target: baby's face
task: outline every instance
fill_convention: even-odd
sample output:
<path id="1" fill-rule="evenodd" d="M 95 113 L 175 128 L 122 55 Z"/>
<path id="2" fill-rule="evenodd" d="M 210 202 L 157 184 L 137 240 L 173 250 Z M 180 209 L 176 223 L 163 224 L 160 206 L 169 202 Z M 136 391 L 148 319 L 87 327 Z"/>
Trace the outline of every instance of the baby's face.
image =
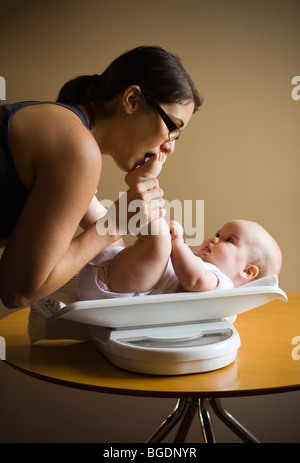
<path id="1" fill-rule="evenodd" d="M 242 272 L 249 262 L 249 251 L 255 244 L 255 234 L 251 224 L 242 220 L 234 220 L 226 224 L 211 238 L 204 241 L 199 248 L 197 254 L 203 261 L 211 263 L 215 265 L 230 278 L 233 279 L 241 272 Z"/>

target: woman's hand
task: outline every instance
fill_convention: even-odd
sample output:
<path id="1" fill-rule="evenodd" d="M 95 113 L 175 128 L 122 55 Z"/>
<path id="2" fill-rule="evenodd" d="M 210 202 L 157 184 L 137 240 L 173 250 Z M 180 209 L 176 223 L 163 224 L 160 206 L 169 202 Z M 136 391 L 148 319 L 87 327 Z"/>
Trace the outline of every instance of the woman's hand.
<path id="1" fill-rule="evenodd" d="M 133 233 L 130 229 L 130 223 L 137 223 L 139 217 L 140 223 L 133 234 L 137 234 L 137 232 L 154 220 L 163 217 L 166 213 L 163 207 L 164 203 L 163 198 L 164 192 L 160 187 L 157 178 L 161 171 L 163 165 L 166 160 L 166 154 L 162 152 L 153 155 L 149 160 L 126 175 L 125 180 L 129 188 L 127 192 L 127 202 L 129 233 Z"/>
<path id="2" fill-rule="evenodd" d="M 163 208 L 164 203 L 163 198 L 164 191 L 159 186 L 158 179 L 152 178 L 136 183 L 129 187 L 128 191 L 123 194 L 108 210 L 106 215 L 100 218 L 97 222 L 97 231 L 99 235 L 112 234 L 116 234 L 122 236 L 129 234 L 137 235 L 147 224 L 154 220 L 165 216 L 166 212 Z"/>
<path id="3" fill-rule="evenodd" d="M 152 221 L 162 217 L 165 215 L 165 210 L 163 209 L 164 203 L 163 197 L 164 193 L 160 187 L 157 178 L 151 178 L 142 181 L 130 187 L 127 192 L 128 216 L 128 223 L 136 221 L 139 215 L 140 223 L 139 228 L 142 228 Z"/>

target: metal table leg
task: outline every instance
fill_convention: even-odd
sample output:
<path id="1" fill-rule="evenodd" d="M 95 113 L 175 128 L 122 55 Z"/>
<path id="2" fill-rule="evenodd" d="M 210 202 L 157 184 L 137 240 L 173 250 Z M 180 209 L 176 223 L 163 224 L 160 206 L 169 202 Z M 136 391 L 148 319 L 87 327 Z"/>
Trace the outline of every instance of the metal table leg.
<path id="1" fill-rule="evenodd" d="M 160 443 L 167 436 L 181 419 L 181 422 L 174 441 L 175 443 L 184 442 L 189 430 L 198 407 L 199 420 L 203 437 L 205 443 L 215 443 L 216 441 L 210 415 L 210 408 L 222 422 L 232 430 L 242 440 L 247 443 L 259 443 L 259 440 L 252 434 L 228 412 L 223 407 L 219 399 L 186 399 L 178 399 L 175 408 L 146 442 L 149 443 Z"/>
<path id="2" fill-rule="evenodd" d="M 191 399 L 187 401 L 187 406 L 186 408 L 174 441 L 174 443 L 180 443 L 184 442 L 189 430 L 198 407 L 198 400 L 196 399 Z"/>
<path id="3" fill-rule="evenodd" d="M 188 399 L 178 399 L 175 407 L 171 414 L 167 417 L 159 427 L 146 442 L 149 443 L 158 443 L 162 441 L 175 426 L 178 422 L 183 416 L 185 412 L 188 405 Z"/>
<path id="4" fill-rule="evenodd" d="M 243 426 L 229 413 L 223 408 L 219 399 L 210 399 L 209 401 L 213 411 L 228 427 L 246 443 L 259 443 L 259 440 L 253 435 Z"/>
<path id="5" fill-rule="evenodd" d="M 206 443 L 214 443 L 216 442 L 210 416 L 209 409 L 209 400 L 207 399 L 198 399 L 198 410 L 200 423 L 203 436 L 205 444 Z"/>

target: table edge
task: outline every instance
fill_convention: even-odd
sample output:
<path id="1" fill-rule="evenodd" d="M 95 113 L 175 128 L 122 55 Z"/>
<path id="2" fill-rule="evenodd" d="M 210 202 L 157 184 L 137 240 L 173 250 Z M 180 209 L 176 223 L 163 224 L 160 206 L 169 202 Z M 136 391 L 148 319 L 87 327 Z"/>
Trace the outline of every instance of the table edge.
<path id="1" fill-rule="evenodd" d="M 103 386 L 91 385 L 90 384 L 74 382 L 39 374 L 14 365 L 6 360 L 2 360 L 6 365 L 19 372 L 35 379 L 58 385 L 86 391 L 127 396 L 147 397 L 166 398 L 215 398 L 238 397 L 246 397 L 291 392 L 300 390 L 300 384 L 260 389 L 254 389 L 219 391 L 164 391 L 121 388 L 115 388 Z"/>

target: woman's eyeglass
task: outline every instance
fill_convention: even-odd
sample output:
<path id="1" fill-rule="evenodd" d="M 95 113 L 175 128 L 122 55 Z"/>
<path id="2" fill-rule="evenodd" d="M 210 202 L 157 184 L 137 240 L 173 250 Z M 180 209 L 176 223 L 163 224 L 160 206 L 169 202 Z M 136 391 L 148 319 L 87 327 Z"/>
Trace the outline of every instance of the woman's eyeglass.
<path id="1" fill-rule="evenodd" d="M 169 131 L 169 141 L 173 141 L 178 139 L 181 133 L 181 131 L 174 123 L 171 119 L 165 112 L 158 103 L 154 102 L 152 103 L 166 125 Z"/>

